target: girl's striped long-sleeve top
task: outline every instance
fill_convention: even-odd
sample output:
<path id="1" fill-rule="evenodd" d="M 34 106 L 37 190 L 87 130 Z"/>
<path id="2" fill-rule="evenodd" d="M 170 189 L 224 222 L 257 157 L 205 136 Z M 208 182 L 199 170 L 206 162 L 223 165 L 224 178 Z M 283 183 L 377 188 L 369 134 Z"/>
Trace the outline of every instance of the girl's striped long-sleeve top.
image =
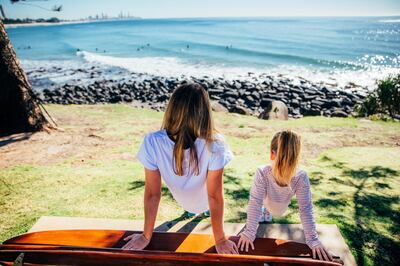
<path id="1" fill-rule="evenodd" d="M 271 166 L 264 166 L 257 169 L 254 179 L 250 194 L 249 203 L 247 213 L 247 220 L 246 227 L 242 234 L 243 234 L 252 241 L 255 239 L 259 220 L 261 216 L 263 204 L 272 215 L 281 216 L 286 210 L 291 201 L 291 199 L 295 194 L 296 196 L 299 208 L 300 216 L 304 232 L 307 245 L 312 248 L 320 244 L 316 230 L 311 197 L 310 183 L 307 173 L 304 171 L 298 171 L 296 175 L 293 177 L 289 186 L 283 187 L 278 185 L 273 176 Z"/>

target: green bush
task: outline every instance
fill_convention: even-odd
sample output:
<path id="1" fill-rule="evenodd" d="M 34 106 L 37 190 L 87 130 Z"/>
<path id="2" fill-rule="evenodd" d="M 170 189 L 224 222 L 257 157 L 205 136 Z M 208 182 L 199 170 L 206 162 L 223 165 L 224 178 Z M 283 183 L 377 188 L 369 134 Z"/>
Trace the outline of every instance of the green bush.
<path id="1" fill-rule="evenodd" d="M 367 96 L 363 103 L 359 106 L 357 110 L 360 116 L 369 116 L 378 113 L 379 108 L 378 99 L 378 98 L 375 93 L 371 93 L 371 94 Z"/>
<path id="2" fill-rule="evenodd" d="M 378 82 L 378 86 L 377 93 L 382 109 L 387 112 L 392 116 L 397 115 L 395 114 L 400 114 L 400 73 L 399 75 L 382 80 Z"/>
<path id="3" fill-rule="evenodd" d="M 392 117 L 397 117 L 400 113 L 400 73 L 396 76 L 390 76 L 387 78 L 378 82 L 378 86 L 376 90 L 371 93 L 367 96 L 362 104 L 358 107 L 358 111 L 359 115 L 364 116 L 370 116 L 376 114 L 388 114 Z"/>

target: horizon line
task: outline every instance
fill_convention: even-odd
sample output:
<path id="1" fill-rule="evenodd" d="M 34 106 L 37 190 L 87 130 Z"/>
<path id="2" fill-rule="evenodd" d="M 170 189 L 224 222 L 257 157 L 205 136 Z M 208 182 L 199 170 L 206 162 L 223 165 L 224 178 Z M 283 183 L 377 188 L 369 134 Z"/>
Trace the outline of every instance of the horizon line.
<path id="1" fill-rule="evenodd" d="M 361 18 L 363 17 L 368 18 L 368 17 L 372 18 L 377 17 L 375 18 L 382 17 L 400 17 L 400 11 L 399 14 L 385 15 L 278 15 L 256 16 L 199 16 L 185 17 L 181 16 L 173 17 L 143 17 L 136 15 L 132 15 L 126 19 L 132 18 L 145 19 L 194 19 L 192 18 L 199 19 L 204 19 L 227 18 Z M 44 19 L 44 17 L 33 18 L 29 17 L 21 18 L 15 18 L 9 17 L 6 19 Z M 78 18 L 66 19 L 60 18 L 62 20 L 78 20 L 87 19 L 90 15 L 82 18 Z M 119 17 L 115 16 L 109 18 L 111 19 Z M 50 16 L 50 18 L 54 17 L 58 18 L 57 16 Z"/>

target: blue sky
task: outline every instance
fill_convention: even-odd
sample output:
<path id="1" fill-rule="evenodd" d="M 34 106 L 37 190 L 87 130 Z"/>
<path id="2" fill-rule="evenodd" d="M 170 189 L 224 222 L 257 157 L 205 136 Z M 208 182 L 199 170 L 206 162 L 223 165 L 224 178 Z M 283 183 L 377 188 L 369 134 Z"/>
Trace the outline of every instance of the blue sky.
<path id="1" fill-rule="evenodd" d="M 5 9 L 7 16 L 13 18 L 24 18 L 28 17 L 35 18 L 42 17 L 46 18 L 56 16 L 62 19 L 75 19 L 97 14 L 106 13 L 111 16 L 115 16 L 121 11 L 145 18 L 201 17 L 238 17 L 261 16 L 387 16 L 400 15 L 400 0 L 51 0 L 47 1 L 39 0 L 34 0 L 32 3 L 43 7 L 50 8 L 55 5 L 63 5 L 63 12 L 59 13 L 49 12 L 42 9 L 20 4 L 11 4 L 9 0 L 0 0 L 0 2 Z"/>

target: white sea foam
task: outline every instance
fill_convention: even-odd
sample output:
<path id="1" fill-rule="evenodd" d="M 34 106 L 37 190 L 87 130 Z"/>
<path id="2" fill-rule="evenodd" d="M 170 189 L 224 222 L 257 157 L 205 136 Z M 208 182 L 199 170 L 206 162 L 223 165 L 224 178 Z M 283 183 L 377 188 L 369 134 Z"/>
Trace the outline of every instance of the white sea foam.
<path id="1" fill-rule="evenodd" d="M 192 76 L 197 77 L 206 75 L 215 77 L 236 78 L 245 75 L 249 72 L 255 72 L 258 70 L 254 68 L 249 68 L 244 71 L 244 69 L 239 67 L 229 67 L 223 64 L 214 64 L 200 63 L 194 64 L 175 57 L 136 57 L 124 58 L 98 54 L 97 54 L 84 51 L 76 53 L 88 62 L 98 63 L 110 66 L 124 68 L 133 72 L 169 77 L 174 76 L 174 77 L 185 76 Z"/>
<path id="2" fill-rule="evenodd" d="M 400 23 L 400 19 L 386 19 L 382 20 L 379 20 L 379 22 L 384 23 Z"/>
<path id="3" fill-rule="evenodd" d="M 283 66 L 278 66 L 272 69 L 273 74 L 286 76 L 291 77 L 300 77 L 315 83 L 323 82 L 335 86 L 342 87 L 350 83 L 353 84 L 371 89 L 375 88 L 377 80 L 383 79 L 391 75 L 400 74 L 400 69 L 396 68 L 384 67 L 377 66 L 371 67 L 367 69 L 357 70 L 347 70 L 337 69 L 330 71 L 323 71 L 313 68 L 289 65 L 281 65 Z"/>
<path id="4" fill-rule="evenodd" d="M 360 59 L 358 63 L 354 63 L 355 69 L 342 69 L 322 70 L 310 67 L 291 65 L 280 65 L 273 67 L 258 68 L 242 67 L 233 67 L 222 64 L 190 63 L 178 58 L 170 57 L 153 57 L 131 58 L 122 58 L 105 55 L 96 54 L 84 51 L 78 53 L 88 62 L 97 63 L 111 66 L 124 68 L 132 72 L 143 73 L 168 77 L 187 76 L 202 77 L 200 76 L 223 77 L 228 79 L 247 78 L 249 72 L 259 75 L 265 73 L 274 76 L 300 77 L 315 82 L 321 82 L 330 83 L 339 86 L 343 86 L 349 83 L 354 83 L 361 86 L 374 87 L 377 80 L 387 77 L 388 75 L 400 73 L 400 69 L 396 67 L 389 67 L 385 65 L 374 65 L 365 63 L 387 60 L 387 58 L 380 56 L 366 56 Z M 361 69 L 356 67 L 368 65 Z M 400 60 L 399 57 L 393 60 Z"/>

